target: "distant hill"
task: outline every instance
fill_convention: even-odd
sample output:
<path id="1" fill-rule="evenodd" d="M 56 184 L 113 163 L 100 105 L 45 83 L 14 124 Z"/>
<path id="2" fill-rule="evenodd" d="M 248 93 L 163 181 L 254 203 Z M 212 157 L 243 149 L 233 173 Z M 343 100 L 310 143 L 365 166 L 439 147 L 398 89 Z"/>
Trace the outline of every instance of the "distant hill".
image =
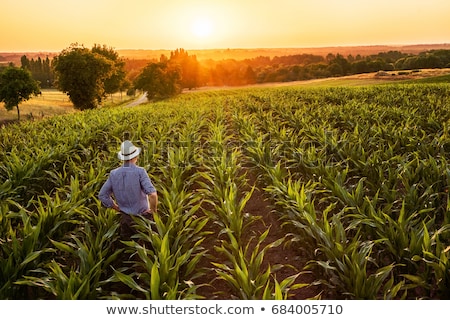
<path id="1" fill-rule="evenodd" d="M 241 60 L 254 58 L 260 56 L 266 56 L 272 58 L 276 56 L 284 56 L 300 54 L 312 54 L 325 56 L 330 53 L 335 54 L 341 54 L 347 57 L 349 54 L 366 56 L 382 52 L 395 51 L 400 51 L 404 53 L 417 54 L 426 51 L 436 49 L 443 49 L 450 50 L 450 44 L 420 44 L 416 45 L 385 45 L 363 46 L 346 46 L 324 47 L 300 48 L 268 48 L 246 49 L 219 49 L 197 50 L 185 50 L 191 55 L 196 55 L 198 60 L 208 60 L 206 59 L 219 60 L 230 59 Z M 140 50 L 116 50 L 122 56 L 131 59 L 159 59 L 162 54 L 169 56 L 172 50 Z"/>
<path id="2" fill-rule="evenodd" d="M 196 55 L 198 60 L 219 60 L 230 59 L 241 60 L 254 58 L 260 56 L 264 56 L 272 58 L 276 56 L 283 56 L 301 54 L 312 54 L 325 56 L 330 53 L 335 54 L 341 54 L 344 56 L 361 54 L 360 55 L 364 56 L 391 51 L 400 51 L 404 53 L 416 54 L 426 51 L 436 49 L 443 49 L 450 50 L 450 44 L 418 44 L 414 45 L 384 45 L 362 46 L 344 46 L 322 47 L 300 48 L 278 48 L 234 49 L 231 48 L 227 49 L 185 50 L 191 55 Z M 117 51 L 121 57 L 132 59 L 141 59 L 145 60 L 158 59 L 163 55 L 169 56 L 172 50 L 155 50 L 133 49 L 118 49 Z M 12 62 L 16 65 L 20 65 L 20 58 L 25 54 L 29 59 L 38 57 L 45 58 L 47 57 L 52 58 L 60 52 L 0 52 L 0 64 L 6 64 Z"/>

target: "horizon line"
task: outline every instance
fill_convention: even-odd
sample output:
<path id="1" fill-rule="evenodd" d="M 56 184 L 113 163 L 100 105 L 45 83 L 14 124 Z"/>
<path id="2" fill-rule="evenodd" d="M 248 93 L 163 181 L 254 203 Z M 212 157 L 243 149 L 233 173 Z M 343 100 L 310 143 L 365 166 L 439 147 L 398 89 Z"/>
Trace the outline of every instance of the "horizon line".
<path id="1" fill-rule="evenodd" d="M 315 49 L 338 48 L 372 47 L 399 47 L 422 46 L 434 46 L 438 45 L 443 46 L 450 46 L 450 42 L 443 42 L 441 43 L 416 43 L 400 44 L 402 43 L 394 44 L 351 44 L 333 45 L 311 46 L 297 46 L 263 47 L 228 47 L 206 48 L 188 48 L 178 47 L 173 49 L 163 48 L 156 49 L 134 48 L 118 48 L 110 47 L 117 51 L 173 51 L 179 49 L 183 49 L 187 51 L 203 51 L 226 50 L 261 50 L 294 49 Z M 11 54 L 18 53 L 57 53 L 65 49 L 65 48 L 58 51 L 50 50 L 11 50 L 13 51 L 0 50 L 0 53 L 7 53 Z"/>

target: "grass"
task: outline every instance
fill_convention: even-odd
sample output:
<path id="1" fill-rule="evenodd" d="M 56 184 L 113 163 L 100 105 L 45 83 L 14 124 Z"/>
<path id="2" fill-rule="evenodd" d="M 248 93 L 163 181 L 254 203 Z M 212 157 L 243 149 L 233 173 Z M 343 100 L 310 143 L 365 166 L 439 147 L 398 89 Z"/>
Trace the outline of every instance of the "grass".
<path id="1" fill-rule="evenodd" d="M 450 85 L 450 74 L 446 74 L 448 75 L 443 75 L 434 77 L 430 77 L 408 81 L 408 82 L 417 83 L 449 83 Z"/>
<path id="2" fill-rule="evenodd" d="M 52 89 L 45 89 L 40 96 L 33 97 L 29 100 L 19 105 L 19 109 L 22 119 L 28 119 L 32 117 L 37 118 L 41 118 L 45 116 L 50 116 L 76 112 L 67 95 L 59 91 Z M 15 108 L 9 111 L 5 109 L 2 103 L 2 108 L 0 108 L 0 121 L 7 120 L 17 120 L 17 111 Z"/>
<path id="3" fill-rule="evenodd" d="M 51 116 L 60 115 L 77 112 L 69 98 L 66 94 L 55 89 L 43 89 L 41 95 L 33 97 L 29 100 L 19 105 L 21 119 L 38 119 Z M 115 105 L 124 103 L 135 98 L 129 97 L 122 93 L 114 93 L 111 98 L 110 94 L 104 101 L 103 106 L 108 107 Z M 1 104 L 0 109 L 0 123 L 4 121 L 13 121 L 17 120 L 17 112 L 16 108 L 9 111 Z"/>
<path id="4" fill-rule="evenodd" d="M 369 78 L 362 78 L 358 79 L 354 78 L 347 78 L 341 77 L 343 78 L 333 78 L 321 79 L 317 81 L 313 81 L 302 84 L 302 86 L 311 87 L 325 87 L 334 86 L 332 87 L 341 86 L 355 86 L 374 85 L 384 83 L 387 81 L 383 79 Z"/>

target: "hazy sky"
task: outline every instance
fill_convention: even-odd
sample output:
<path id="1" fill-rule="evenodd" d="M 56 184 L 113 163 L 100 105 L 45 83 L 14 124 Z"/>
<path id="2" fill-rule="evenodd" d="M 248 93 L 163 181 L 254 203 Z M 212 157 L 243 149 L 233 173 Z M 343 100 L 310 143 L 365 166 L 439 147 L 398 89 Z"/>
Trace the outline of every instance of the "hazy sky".
<path id="1" fill-rule="evenodd" d="M 90 47 L 94 44 L 103 44 L 116 49 L 158 49 L 251 48 L 288 47 L 311 47 L 361 45 L 450 43 L 450 0 L 206 0 L 16 0 L 0 0 L 0 51 L 60 51 L 75 42 Z"/>

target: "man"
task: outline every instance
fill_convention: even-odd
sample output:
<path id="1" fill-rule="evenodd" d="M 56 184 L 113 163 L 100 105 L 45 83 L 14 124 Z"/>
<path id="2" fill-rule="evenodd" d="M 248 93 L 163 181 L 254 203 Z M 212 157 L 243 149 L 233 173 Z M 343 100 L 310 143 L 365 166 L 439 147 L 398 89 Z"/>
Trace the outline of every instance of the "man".
<path id="1" fill-rule="evenodd" d="M 123 161 L 123 165 L 111 171 L 109 177 L 102 187 L 99 193 L 99 199 L 105 207 L 112 208 L 121 213 L 121 237 L 128 240 L 135 232 L 133 225 L 133 220 L 131 216 L 136 215 L 150 216 L 157 211 L 158 199 L 157 193 L 145 169 L 136 165 L 141 149 L 133 145 L 129 140 L 125 140 L 121 145 L 121 149 L 118 153 L 118 158 Z"/>

